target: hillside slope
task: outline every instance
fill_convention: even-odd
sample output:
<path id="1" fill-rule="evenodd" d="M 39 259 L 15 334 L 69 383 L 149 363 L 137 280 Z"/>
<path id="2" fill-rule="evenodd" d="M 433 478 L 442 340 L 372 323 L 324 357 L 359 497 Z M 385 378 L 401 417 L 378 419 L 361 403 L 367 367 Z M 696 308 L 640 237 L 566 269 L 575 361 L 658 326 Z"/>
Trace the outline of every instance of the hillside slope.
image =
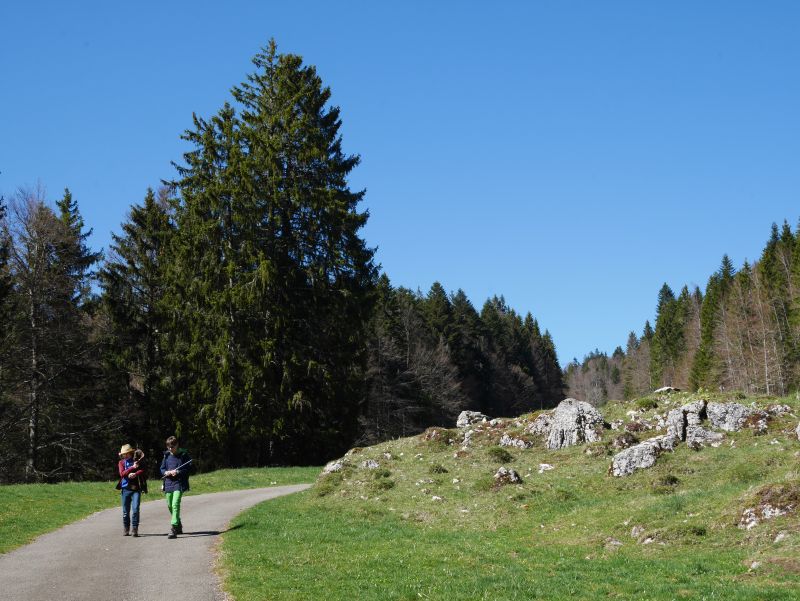
<path id="1" fill-rule="evenodd" d="M 431 428 L 422 435 L 349 451 L 332 473 L 322 474 L 311 491 L 267 509 L 256 508 L 241 518 L 247 527 L 228 534 L 225 546 L 230 570 L 229 587 L 239 600 L 281 592 L 281 598 L 305 598 L 323 594 L 329 599 L 452 599 L 609 598 L 666 599 L 678 598 L 797 599 L 800 582 L 800 522 L 796 508 L 800 505 L 799 444 L 796 433 L 800 404 L 797 399 L 744 399 L 731 395 L 702 395 L 703 400 L 772 407 L 772 414 L 757 428 L 754 421 L 739 432 L 725 432 L 720 445 L 692 448 L 682 443 L 660 456 L 654 466 L 620 478 L 609 474 L 615 441 L 625 432 L 642 440 L 660 434 L 666 412 L 700 399 L 696 394 L 657 394 L 634 401 L 610 403 L 601 409 L 605 421 L 618 429 L 603 429 L 597 442 L 558 450 L 546 450 L 543 439 L 529 433 L 537 414 L 498 420 L 462 429 Z M 495 476 L 500 467 L 514 469 L 522 483 L 502 483 Z M 518 445 L 534 443 L 531 448 L 497 446 L 504 434 Z M 464 431 L 472 430 L 468 446 L 464 446 Z M 759 523 L 745 527 L 754 514 Z"/>

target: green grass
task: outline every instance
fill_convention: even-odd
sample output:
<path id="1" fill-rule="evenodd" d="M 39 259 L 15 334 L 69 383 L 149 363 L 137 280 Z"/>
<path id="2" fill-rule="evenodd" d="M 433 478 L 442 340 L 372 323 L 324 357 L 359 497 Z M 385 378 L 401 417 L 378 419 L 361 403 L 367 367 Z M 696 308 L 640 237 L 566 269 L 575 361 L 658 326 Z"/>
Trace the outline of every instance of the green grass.
<path id="1" fill-rule="evenodd" d="M 525 482 L 496 489 L 490 485 L 498 460 L 487 452 L 500 436 L 496 430 L 472 436 L 484 443 L 456 456 L 459 444 L 438 446 L 417 437 L 388 442 L 344 458 L 350 464 L 343 473 L 320 477 L 311 490 L 256 506 L 234 520 L 236 527 L 224 535 L 222 549 L 226 588 L 237 601 L 268 599 L 386 600 L 423 599 L 679 599 L 782 600 L 797 599 L 800 586 L 800 520 L 796 514 L 775 518 L 747 531 L 737 528 L 742 509 L 751 506 L 761 487 L 800 482 L 796 460 L 800 445 L 792 432 L 798 419 L 787 416 L 772 421 L 768 434 L 756 437 L 749 431 L 727 434 L 723 446 L 694 452 L 681 445 L 675 453 L 662 455 L 655 467 L 621 479 L 606 475 L 610 456 L 586 454 L 584 446 L 549 452 L 540 445 L 528 450 L 513 449 L 513 466 Z M 633 403 L 611 403 L 602 409 L 608 421 L 638 407 Z M 690 394 L 658 399 L 658 413 L 691 400 Z M 523 429 L 512 420 L 498 430 L 516 434 Z M 360 467 L 367 458 L 380 462 L 379 471 Z M 781 398 L 795 410 L 800 415 L 800 401 Z M 389 479 L 394 484 L 384 490 L 374 483 Z M 555 469 L 538 473 L 540 463 L 552 464 Z M 607 431 L 602 438 L 606 442 L 619 432 Z M 781 542 L 773 542 L 780 531 L 787 534 Z M 642 439 L 661 432 L 642 432 Z M 633 538 L 634 525 L 642 530 Z"/>
<path id="2" fill-rule="evenodd" d="M 70 482 L 72 483 L 9 485 L 0 486 L 0 554 L 30 542 L 38 536 L 85 517 L 93 513 L 119 504 L 119 493 L 114 487 L 116 482 Z M 196 494 L 279 485 L 313 482 L 320 469 L 313 467 L 292 468 L 253 468 L 221 470 L 192 476 L 190 480 L 191 488 L 190 494 Z M 145 501 L 160 498 L 159 481 L 150 481 L 151 493 L 143 496 Z"/>

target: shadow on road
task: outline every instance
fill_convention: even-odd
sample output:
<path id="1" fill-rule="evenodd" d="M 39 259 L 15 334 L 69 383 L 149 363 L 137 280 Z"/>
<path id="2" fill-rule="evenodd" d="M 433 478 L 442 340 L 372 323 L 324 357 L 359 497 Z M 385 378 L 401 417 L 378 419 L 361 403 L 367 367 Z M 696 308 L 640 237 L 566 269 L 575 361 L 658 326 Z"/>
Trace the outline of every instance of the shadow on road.
<path id="1" fill-rule="evenodd" d="M 216 530 L 202 531 L 186 532 L 178 536 L 178 538 L 198 537 L 205 536 L 217 536 L 224 533 L 241 528 L 242 524 L 238 524 L 223 531 Z M 140 533 L 138 538 L 151 537 L 164 537 L 169 534 L 165 532 L 163 533 Z"/>

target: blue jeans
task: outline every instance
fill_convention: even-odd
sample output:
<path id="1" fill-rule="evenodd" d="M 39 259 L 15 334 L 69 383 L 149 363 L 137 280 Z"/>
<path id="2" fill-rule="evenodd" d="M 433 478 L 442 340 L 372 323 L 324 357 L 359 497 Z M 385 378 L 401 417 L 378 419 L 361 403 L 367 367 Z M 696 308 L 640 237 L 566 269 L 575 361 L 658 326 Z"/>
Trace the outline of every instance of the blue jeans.
<path id="1" fill-rule="evenodd" d="M 133 491 L 123 488 L 121 492 L 121 497 L 123 524 L 126 530 L 132 526 L 134 529 L 138 528 L 139 522 L 141 491 Z"/>

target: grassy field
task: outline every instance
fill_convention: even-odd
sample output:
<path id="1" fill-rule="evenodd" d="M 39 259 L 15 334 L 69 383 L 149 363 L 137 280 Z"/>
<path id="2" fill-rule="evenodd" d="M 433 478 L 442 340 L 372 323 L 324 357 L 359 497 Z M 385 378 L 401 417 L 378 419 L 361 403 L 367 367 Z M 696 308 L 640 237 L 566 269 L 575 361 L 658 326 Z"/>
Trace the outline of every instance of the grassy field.
<path id="1" fill-rule="evenodd" d="M 0 486 L 0 554 L 29 542 L 40 535 L 82 518 L 90 514 L 119 504 L 119 492 L 114 488 L 115 482 L 78 482 L 74 483 L 15 485 Z M 192 476 L 190 494 L 197 494 L 269 486 L 313 482 L 320 468 L 277 468 L 222 470 Z M 145 501 L 160 497 L 157 480 L 151 483 L 151 493 L 143 496 Z"/>
<path id="2" fill-rule="evenodd" d="M 776 487 L 800 495 L 799 444 L 794 434 L 800 402 L 793 398 L 777 400 L 792 406 L 792 413 L 771 420 L 768 432 L 757 436 L 750 430 L 727 434 L 721 447 L 692 451 L 684 445 L 660 457 L 656 466 L 622 479 L 606 475 L 612 454 L 607 443 L 620 432 L 606 431 L 600 444 L 548 452 L 540 445 L 527 450 L 497 448 L 502 431 L 517 435 L 522 431 L 512 420 L 479 435 L 469 451 L 459 452 L 462 434 L 450 429 L 426 441 L 423 436 L 393 441 L 349 454 L 343 472 L 320 477 L 310 491 L 258 505 L 235 519 L 236 528 L 225 535 L 222 548 L 226 588 L 237 601 L 272 599 L 382 600 L 399 599 L 666 599 L 787 600 L 800 598 L 800 520 L 795 512 L 769 520 L 748 531 L 738 527 L 743 509 L 754 506 L 757 496 Z M 607 420 L 626 418 L 626 412 L 639 409 L 644 418 L 692 400 L 689 395 L 682 394 L 632 403 L 613 403 L 602 409 Z M 493 475 L 501 464 L 518 470 L 525 483 L 494 488 Z M 370 459 L 380 463 L 379 469 L 365 469 L 361 464 Z M 641 440 L 661 432 L 640 432 Z M 760 407 L 775 400 L 756 399 Z M 545 462 L 554 469 L 539 471 Z"/>

